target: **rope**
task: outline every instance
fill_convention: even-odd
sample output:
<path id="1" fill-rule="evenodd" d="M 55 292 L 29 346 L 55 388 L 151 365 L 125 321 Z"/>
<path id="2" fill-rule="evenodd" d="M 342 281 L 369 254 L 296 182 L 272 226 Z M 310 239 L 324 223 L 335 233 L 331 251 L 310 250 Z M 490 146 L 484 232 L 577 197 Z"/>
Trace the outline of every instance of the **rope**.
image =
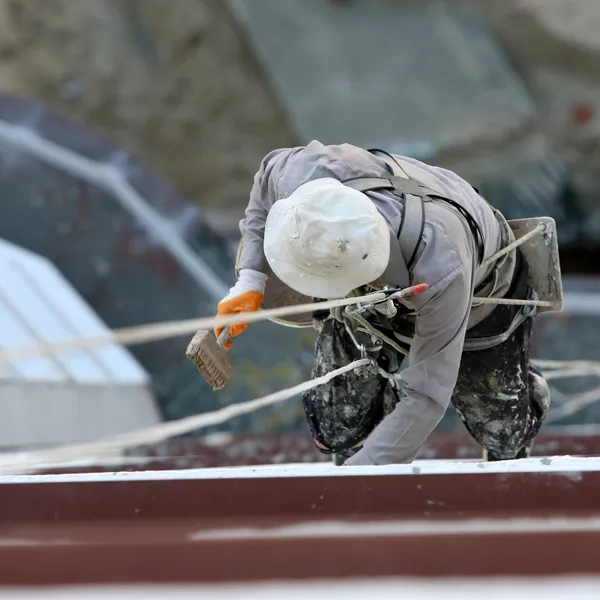
<path id="1" fill-rule="evenodd" d="M 530 239 L 534 237 L 537 233 L 541 233 L 545 230 L 546 226 L 545 224 L 540 224 L 535 228 L 531 231 L 517 239 L 513 242 L 483 261 L 482 266 L 486 265 L 496 260 L 502 256 L 509 253 L 509 252 L 523 244 Z"/>
<path id="2" fill-rule="evenodd" d="M 108 333 L 97 336 L 75 338 L 49 343 L 42 343 L 32 346 L 0 350 L 0 365 L 16 360 L 21 360 L 51 353 L 65 352 L 117 344 L 133 345 L 196 333 L 199 330 L 210 330 L 217 326 L 225 326 L 242 323 L 253 323 L 281 317 L 361 303 L 380 301 L 386 297 L 384 293 L 372 293 L 364 296 L 262 310 L 252 313 L 246 313 L 227 316 L 168 321 L 116 329 Z M 519 305 L 552 305 L 551 302 L 505 299 L 474 298 L 473 302 Z"/>
<path id="3" fill-rule="evenodd" d="M 211 317 L 149 324 L 113 330 L 109 333 L 99 336 L 78 338 L 50 343 L 38 344 L 34 346 L 4 350 L 0 350 L 0 366 L 10 361 L 38 356 L 53 352 L 77 350 L 115 344 L 132 345 L 174 337 L 192 334 L 199 330 L 242 323 L 252 323 L 276 318 L 357 304 L 372 303 L 391 298 L 409 295 L 409 287 L 391 296 L 380 291 L 362 296 L 262 310 L 252 313 L 247 313 L 218 317 Z M 497 298 L 485 298 L 473 297 L 473 304 L 533 305 L 540 306 L 553 306 L 552 302 L 546 301 Z M 538 225 L 535 229 L 521 237 L 487 259 L 486 262 L 494 260 L 526 242 L 537 233 L 545 229 L 545 225 Z M 40 143 L 44 142 L 25 130 L 18 130 L 18 140 L 35 143 L 39 153 L 41 149 Z M 0 120 L 0 136 L 16 135 L 15 128 L 5 128 Z"/>
<path id="4" fill-rule="evenodd" d="M 479 304 L 495 304 L 499 305 L 542 306 L 550 307 L 555 304 L 551 301 L 517 299 L 495 298 L 481 298 L 475 297 L 472 302 Z"/>
<path id="5" fill-rule="evenodd" d="M 349 318 L 353 319 L 361 326 L 359 329 L 378 338 L 389 345 L 401 354 L 407 355 L 406 349 L 399 345 L 397 342 L 386 335 L 370 323 L 355 311 L 350 311 L 347 309 L 345 311 Z"/>
<path id="6" fill-rule="evenodd" d="M 333 379 L 357 368 L 371 364 L 370 359 L 360 359 L 316 378 L 247 402 L 231 405 L 210 413 L 195 415 L 175 421 L 166 422 L 147 428 L 92 442 L 65 446 L 48 450 L 20 453 L 8 453 L 0 456 L 0 473 L 7 474 L 22 473 L 26 471 L 35 471 L 71 461 L 93 459 L 110 458 L 128 448 L 159 442 L 169 438 L 223 423 L 237 417 L 278 403 L 304 392 L 329 382 Z"/>
<path id="7" fill-rule="evenodd" d="M 9 123 L 0 118 L 0 138 L 10 142 L 14 146 L 25 150 L 50 165 L 110 192 L 120 204 L 143 224 L 148 232 L 155 236 L 196 284 L 207 292 L 212 298 L 219 299 L 227 293 L 227 285 L 197 253 L 193 251 L 176 229 L 141 197 L 118 168 L 108 163 L 96 161 L 72 151 L 40 136 L 30 129 Z"/>
<path id="8" fill-rule="evenodd" d="M 547 381 L 576 377 L 593 376 L 600 376 L 600 362 L 583 360 L 581 361 L 558 361 L 537 359 L 532 362 L 541 369 L 550 369 L 544 372 L 544 376 Z M 550 410 L 545 420 L 545 424 L 549 424 L 576 413 L 597 402 L 600 401 L 600 386 L 578 394 L 566 400 L 562 401 L 560 405 Z"/>
<path id="9" fill-rule="evenodd" d="M 564 369 L 577 368 L 594 370 L 592 371 L 596 374 L 600 368 L 600 362 L 587 360 L 571 361 L 563 361 L 540 359 L 536 359 L 536 365 L 543 369 L 543 368 L 554 369 Z"/>
<path id="10" fill-rule="evenodd" d="M 584 409 L 593 404 L 597 403 L 600 399 L 600 387 L 596 387 L 596 388 L 577 394 L 556 408 L 549 411 L 545 421 L 546 424 L 554 422 L 563 418 L 574 414 Z"/>
<path id="11" fill-rule="evenodd" d="M 473 298 L 473 304 L 483 305 L 484 304 L 509 305 L 551 307 L 555 304 L 551 301 L 497 298 L 477 298 Z M 546 224 L 540 224 L 531 231 L 517 239 L 482 262 L 482 266 L 489 264 L 520 246 L 539 233 L 543 233 L 546 228 Z"/>
<path id="12" fill-rule="evenodd" d="M 544 376 L 546 380 L 566 379 L 570 378 L 594 375 L 600 375 L 600 364 L 594 368 L 576 368 L 576 367 L 568 369 L 557 369 L 553 371 L 546 372 Z M 534 364 L 537 362 L 533 360 Z"/>
<path id="13" fill-rule="evenodd" d="M 199 330 L 209 330 L 217 326 L 224 326 L 241 323 L 249 323 L 261 321 L 276 317 L 287 316 L 354 304 L 375 302 L 385 299 L 388 295 L 378 292 L 362 296 L 325 301 L 258 311 L 254 313 L 247 313 L 218 317 L 212 317 L 148 324 L 112 330 L 111 332 L 97 336 L 76 338 L 31 346 L 0 351 L 0 365 L 12 360 L 29 358 L 45 354 L 49 352 L 64 352 L 101 346 L 117 344 L 130 345 L 154 341 L 194 333 Z"/>
<path id="14" fill-rule="evenodd" d="M 34 471 L 70 461 L 89 459 L 95 460 L 110 457 L 131 447 L 159 442 L 174 436 L 180 435 L 225 422 L 231 419 L 283 401 L 303 392 L 325 384 L 337 377 L 357 368 L 371 364 L 371 359 L 363 358 L 319 377 L 254 400 L 229 406 L 211 413 L 204 413 L 102 440 L 29 453 L 11 453 L 0 456 L 0 473 L 22 473 L 27 470 Z M 118 343 L 130 345 L 192 333 L 198 330 L 241 323 L 250 323 L 307 312 L 364 304 L 370 304 L 394 297 L 382 292 L 361 296 L 259 311 L 254 313 L 166 322 L 119 329 L 100 336 L 67 340 L 30 347 L 0 351 L 0 365 L 11 360 L 36 356 L 51 351 L 66 351 Z M 580 363 L 549 361 L 533 361 L 551 368 L 563 368 L 562 375 L 600 373 L 600 364 L 584 361 Z M 473 298 L 473 302 L 496 304 L 527 305 L 553 305 L 549 302 L 508 299 Z M 486 262 L 494 260 L 522 244 L 545 227 L 541 225 L 491 257 Z M 380 375 L 394 381 L 401 380 L 401 374 L 389 374 L 379 369 Z M 369 329 L 368 321 L 346 311 L 351 316 Z M 590 392 L 579 397 L 579 404 L 589 401 Z M 409 288 L 393 295 L 399 297 L 409 294 Z"/>
<path id="15" fill-rule="evenodd" d="M 371 359 L 360 359 L 322 376 L 250 401 L 228 406 L 211 413 L 204 413 L 130 432 L 109 438 L 81 444 L 76 444 L 45 450 L 29 452 L 19 452 L 0 454 L 0 473 L 4 475 L 29 473 L 51 468 L 64 467 L 66 463 L 77 461 L 85 461 L 86 466 L 103 464 L 119 455 L 125 450 L 133 447 L 160 442 L 172 437 L 224 423 L 234 418 L 281 402 L 303 392 L 327 383 L 337 377 L 357 368 L 369 365 Z M 591 391 L 580 394 L 565 406 L 551 411 L 546 420 L 546 424 L 574 413 L 600 398 L 600 387 Z M 534 362 L 543 367 L 560 369 L 567 361 L 538 360 Z M 575 363 L 593 368 L 593 373 L 600 374 L 600 364 L 589 361 L 573 361 Z M 380 371 L 380 375 L 394 381 L 401 380 L 400 374 L 390 374 Z"/>

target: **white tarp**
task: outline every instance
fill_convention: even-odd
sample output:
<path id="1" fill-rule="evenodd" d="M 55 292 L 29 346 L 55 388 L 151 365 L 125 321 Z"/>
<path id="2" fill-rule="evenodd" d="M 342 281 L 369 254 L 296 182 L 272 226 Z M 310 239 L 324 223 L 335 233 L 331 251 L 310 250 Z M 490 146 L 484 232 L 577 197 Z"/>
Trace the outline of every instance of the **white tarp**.
<path id="1" fill-rule="evenodd" d="M 91 439 L 157 423 L 161 420 L 149 389 L 150 377 L 125 348 L 114 345 L 91 349 L 66 352 L 48 352 L 45 356 L 14 361 L 0 365 L 0 447 L 70 442 Z M 4 350 L 106 334 L 109 330 L 90 307 L 51 263 L 44 258 L 0 239 L 0 348 Z"/>

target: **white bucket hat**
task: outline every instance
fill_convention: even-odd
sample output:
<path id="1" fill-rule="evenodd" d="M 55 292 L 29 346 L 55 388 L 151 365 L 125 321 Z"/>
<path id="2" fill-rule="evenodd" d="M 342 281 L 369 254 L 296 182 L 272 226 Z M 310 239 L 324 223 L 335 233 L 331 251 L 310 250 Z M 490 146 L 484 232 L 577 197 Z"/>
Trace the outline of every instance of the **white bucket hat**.
<path id="1" fill-rule="evenodd" d="M 352 290 L 378 279 L 387 268 L 390 256 L 390 233 L 388 224 L 370 199 L 364 194 L 351 188 L 332 178 L 320 178 L 300 186 L 287 198 L 276 201 L 267 216 L 264 239 L 264 250 L 267 261 L 275 275 L 288 286 L 306 296 L 326 299 L 346 297 Z"/>

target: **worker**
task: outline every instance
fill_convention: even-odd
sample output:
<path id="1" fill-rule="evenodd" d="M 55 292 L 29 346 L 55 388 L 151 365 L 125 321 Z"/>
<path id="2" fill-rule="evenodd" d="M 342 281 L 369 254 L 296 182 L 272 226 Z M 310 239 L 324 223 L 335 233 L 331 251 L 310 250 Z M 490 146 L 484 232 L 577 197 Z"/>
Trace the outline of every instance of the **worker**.
<path id="1" fill-rule="evenodd" d="M 515 240 L 506 219 L 467 182 L 451 171 L 410 158 L 346 144 L 326 145 L 314 140 L 305 146 L 274 150 L 265 156 L 256 174 L 244 218 L 240 221 L 241 239 L 237 265 L 237 282 L 218 306 L 218 317 L 261 309 L 270 276 L 297 292 L 315 301 L 350 297 L 423 283 L 428 284 L 426 291 L 402 301 L 394 300 L 393 311 L 369 310 L 367 321 L 391 343 L 378 341 L 337 310 L 314 314 L 314 325 L 318 331 L 312 377 L 317 377 L 369 354 L 377 368 L 349 372 L 303 394 L 304 411 L 316 445 L 324 453 L 334 454 L 338 465 L 379 465 L 412 462 L 451 404 L 471 435 L 482 448 L 485 460 L 505 460 L 527 457 L 547 413 L 551 396 L 545 378 L 530 362 L 530 342 L 535 305 L 476 303 L 472 298 L 533 299 L 536 293 L 528 284 L 528 266 L 518 246 L 488 261 Z M 231 339 L 243 332 L 248 324 L 230 325 Z"/>

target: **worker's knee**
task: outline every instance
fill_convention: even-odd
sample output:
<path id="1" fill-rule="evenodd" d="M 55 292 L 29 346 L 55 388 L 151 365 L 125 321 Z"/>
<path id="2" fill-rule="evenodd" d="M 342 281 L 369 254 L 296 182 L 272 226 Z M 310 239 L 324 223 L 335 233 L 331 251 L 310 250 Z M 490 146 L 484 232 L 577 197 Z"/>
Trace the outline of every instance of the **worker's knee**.
<path id="1" fill-rule="evenodd" d="M 379 377 L 363 379 L 349 373 L 349 380 L 345 374 L 332 382 L 305 393 L 303 399 L 305 414 L 316 445 L 323 452 L 344 452 L 361 445 L 389 410 L 393 409 L 392 402 L 388 400 L 388 395 L 397 398 L 386 386 L 388 381 Z"/>
<path id="2" fill-rule="evenodd" d="M 336 453 L 349 451 L 363 443 L 382 419 L 392 410 L 399 398 L 384 378 L 378 377 L 360 378 L 351 374 L 341 376 L 330 383 L 305 393 L 303 399 L 305 414 L 316 445 L 324 453 Z"/>
<path id="3" fill-rule="evenodd" d="M 530 366 L 526 383 L 520 378 L 511 384 L 498 388 L 491 386 L 486 390 L 482 390 L 473 385 L 477 393 L 465 393 L 455 399 L 454 404 L 459 415 L 472 435 L 486 451 L 491 460 L 506 460 L 523 457 L 527 455 L 546 418 L 550 403 L 550 391 L 547 381 L 536 367 Z"/>
<path id="4" fill-rule="evenodd" d="M 330 382 L 307 391 L 302 396 L 305 414 L 317 447 L 323 452 L 341 452 L 349 450 L 362 442 L 370 433 L 383 416 L 383 397 L 387 380 L 376 374 L 367 375 L 351 371 L 337 377 Z M 360 355 L 345 330 L 343 324 L 333 320 L 327 320 L 323 325 L 317 341 L 312 375 L 315 379 L 356 360 Z"/>

